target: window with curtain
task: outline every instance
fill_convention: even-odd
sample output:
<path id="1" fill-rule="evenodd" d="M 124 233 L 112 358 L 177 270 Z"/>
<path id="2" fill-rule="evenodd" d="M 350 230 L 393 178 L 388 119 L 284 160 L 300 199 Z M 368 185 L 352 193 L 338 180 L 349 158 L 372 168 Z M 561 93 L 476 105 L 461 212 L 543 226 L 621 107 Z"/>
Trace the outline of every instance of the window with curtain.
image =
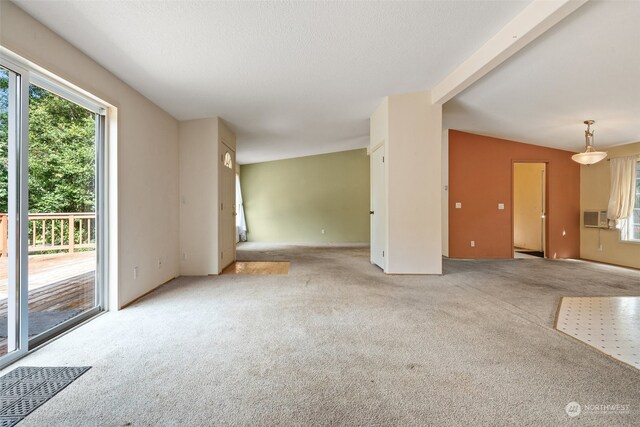
<path id="1" fill-rule="evenodd" d="M 621 239 L 627 241 L 640 242 L 640 161 L 636 161 L 636 168 L 635 191 L 635 203 L 631 215 L 624 222 L 621 232 Z"/>
<path id="2" fill-rule="evenodd" d="M 246 223 L 241 189 L 240 182 L 240 176 L 236 174 L 236 237 L 236 243 L 243 241 L 247 241 L 247 227 Z"/>

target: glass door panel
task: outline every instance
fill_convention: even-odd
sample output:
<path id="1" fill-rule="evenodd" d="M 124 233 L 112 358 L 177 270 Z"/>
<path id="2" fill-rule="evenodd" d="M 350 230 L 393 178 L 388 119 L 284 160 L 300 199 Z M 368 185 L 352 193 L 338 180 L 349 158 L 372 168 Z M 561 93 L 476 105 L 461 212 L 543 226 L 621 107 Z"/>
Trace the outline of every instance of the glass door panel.
<path id="1" fill-rule="evenodd" d="M 20 255 L 17 250 L 19 243 L 16 222 L 16 218 L 19 211 L 18 184 L 20 180 L 20 168 L 21 110 L 20 95 L 22 84 L 21 76 L 12 70 L 0 66 L 0 365 L 10 362 L 15 355 L 26 353 L 26 344 L 21 333 L 20 316 L 21 311 L 20 294 Z"/>
<path id="2" fill-rule="evenodd" d="M 9 264 L 7 243 L 8 239 L 7 231 L 8 219 L 8 151 L 9 143 L 8 139 L 9 107 L 9 71 L 0 67 L 0 356 L 4 355 L 8 353 L 8 297 L 9 284 L 8 271 Z"/>
<path id="3" fill-rule="evenodd" d="M 98 176 L 104 169 L 99 162 L 103 158 L 105 120 L 104 109 L 61 83 L 48 80 L 0 52 L 0 369 L 12 363 L 32 348 L 103 309 L 105 297 L 101 289 L 103 275 L 95 271 L 105 272 L 105 261 L 98 263 L 102 235 L 99 196 L 104 197 Z"/>
<path id="4" fill-rule="evenodd" d="M 105 261 L 98 263 L 102 233 L 98 193 L 98 172 L 104 173 L 99 161 L 102 157 L 105 122 L 104 109 L 65 86 L 48 80 L 15 63 L 0 52 L 0 369 L 23 356 L 28 350 L 103 309 L 102 274 L 96 274 L 97 266 L 104 272 Z"/>
<path id="5" fill-rule="evenodd" d="M 96 277 L 97 244 L 96 209 L 96 133 L 97 115 L 77 104 L 32 83 L 29 88 L 29 150 L 28 157 L 29 215 L 27 229 L 28 251 L 28 285 L 29 339 L 37 337 L 90 310 L 97 306 Z"/>

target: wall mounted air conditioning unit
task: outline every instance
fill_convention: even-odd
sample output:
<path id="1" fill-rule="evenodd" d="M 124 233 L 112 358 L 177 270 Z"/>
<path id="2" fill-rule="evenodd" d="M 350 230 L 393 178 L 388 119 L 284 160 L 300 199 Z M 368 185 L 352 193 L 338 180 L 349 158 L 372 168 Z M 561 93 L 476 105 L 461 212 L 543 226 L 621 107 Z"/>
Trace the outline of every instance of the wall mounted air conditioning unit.
<path id="1" fill-rule="evenodd" d="M 607 211 L 603 210 L 598 211 L 596 210 L 589 210 L 583 212 L 583 221 L 584 227 L 593 228 L 608 228 Z"/>

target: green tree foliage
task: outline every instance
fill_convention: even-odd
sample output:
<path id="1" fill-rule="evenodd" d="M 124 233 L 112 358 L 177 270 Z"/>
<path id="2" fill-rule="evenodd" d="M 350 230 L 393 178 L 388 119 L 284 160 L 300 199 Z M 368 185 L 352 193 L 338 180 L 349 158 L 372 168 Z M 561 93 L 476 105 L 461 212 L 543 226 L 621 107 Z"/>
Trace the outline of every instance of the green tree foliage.
<path id="1" fill-rule="evenodd" d="M 93 113 L 75 104 L 36 86 L 31 85 L 29 91 L 29 213 L 89 212 L 95 211 L 95 188 L 94 184 L 95 168 L 95 117 Z M 5 75 L 0 75 L 0 212 L 7 212 L 7 180 L 8 176 L 7 123 L 7 80 Z"/>
<path id="2" fill-rule="evenodd" d="M 8 201 L 8 74 L 5 70 L 0 68 L 0 212 L 8 212 L 7 199 Z"/>
<path id="3" fill-rule="evenodd" d="M 95 118 L 94 114 L 76 104 L 52 94 L 32 84 L 30 88 L 29 143 L 29 211 L 41 213 L 48 212 L 92 212 L 95 208 L 94 186 L 95 166 Z"/>

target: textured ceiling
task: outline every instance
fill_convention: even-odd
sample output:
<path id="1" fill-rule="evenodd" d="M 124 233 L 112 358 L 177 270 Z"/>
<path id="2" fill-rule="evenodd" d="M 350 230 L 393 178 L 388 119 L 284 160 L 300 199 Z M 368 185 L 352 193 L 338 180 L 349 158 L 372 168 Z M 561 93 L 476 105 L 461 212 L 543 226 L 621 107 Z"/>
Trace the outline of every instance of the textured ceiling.
<path id="1" fill-rule="evenodd" d="M 584 119 L 595 119 L 595 144 L 597 148 L 640 141 L 640 15 L 640 1 L 590 1 L 474 85 L 444 106 L 445 127 L 575 151 L 584 151 Z"/>
<path id="2" fill-rule="evenodd" d="M 184 1 L 22 1 L 15 3 L 178 119 L 190 119 L 218 115 L 231 123 L 237 132 L 239 164 L 364 147 L 368 142 L 368 118 L 385 95 L 430 89 L 478 48 L 526 6 L 527 1 L 331 2 L 206 2 Z"/>

